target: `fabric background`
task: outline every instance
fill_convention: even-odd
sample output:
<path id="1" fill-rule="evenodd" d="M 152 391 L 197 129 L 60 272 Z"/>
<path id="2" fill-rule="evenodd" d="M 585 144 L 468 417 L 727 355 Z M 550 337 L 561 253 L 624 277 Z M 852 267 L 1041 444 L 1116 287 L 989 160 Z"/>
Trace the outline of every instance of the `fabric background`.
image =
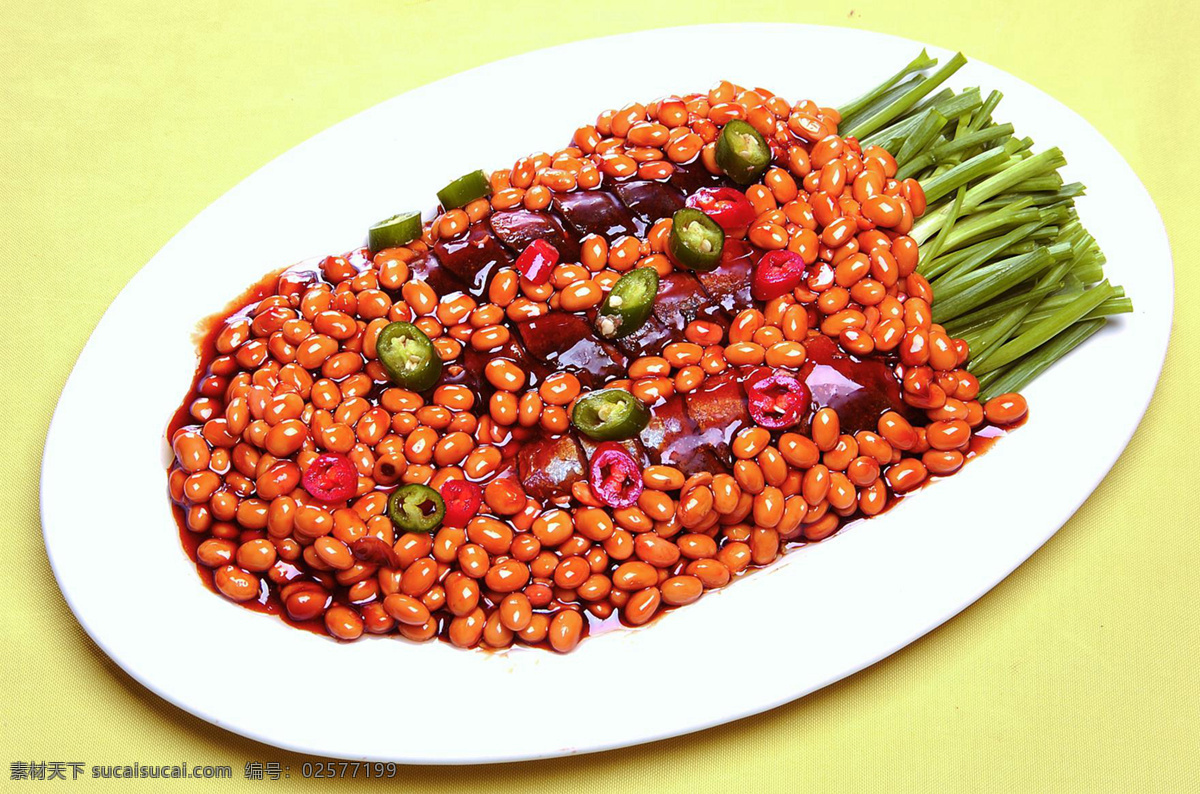
<path id="1" fill-rule="evenodd" d="M 235 736 L 173 708 L 132 681 L 91 643 L 67 609 L 46 561 L 37 509 L 40 457 L 48 421 L 75 358 L 105 308 L 130 277 L 190 218 L 272 157 L 361 109 L 428 81 L 505 56 L 582 38 L 693 21 L 794 21 L 858 27 L 922 39 L 981 58 L 1037 85 L 1082 114 L 1120 150 L 1149 188 L 1167 224 L 1175 257 L 1177 295 L 1174 337 L 1162 380 L 1144 423 L 1111 474 L 1073 519 L 1032 559 L 960 617 L 865 672 L 772 712 L 687 737 L 588 757 L 480 768 L 404 768 L 386 785 L 421 792 L 457 788 L 533 792 L 596 790 L 711 791 L 737 789 L 1197 790 L 1200 741 L 1198 571 L 1195 402 L 1200 376 L 1189 359 L 1200 347 L 1197 200 L 1200 147 L 1187 139 L 1200 127 L 1200 26 L 1195 3 L 1014 1 L 969 4 L 860 0 L 827 3 L 743 2 L 471 3 L 464 0 L 264 1 L 175 3 L 113 0 L 0 3 L 0 401 L 0 783 L 0 789 L 26 790 L 8 779 L 11 761 L 232 764 L 234 784 L 189 781 L 155 785 L 156 790 L 352 789 L 367 783 L 300 780 L 302 758 Z M 120 473 L 103 471 L 104 450 L 79 450 L 79 475 L 112 478 L 112 504 L 80 506 L 80 519 L 105 532 L 119 532 Z M 251 760 L 288 764 L 291 784 L 242 781 L 242 767 Z M 398 715 L 398 731 L 421 730 L 420 720 Z M 214 671 L 213 686 L 223 677 L 257 672 Z M 1063 439 L 1063 465 L 1070 465 L 1071 443 Z M 372 703 L 348 703 L 347 718 Z M 132 350 L 128 366 L 146 366 Z"/>

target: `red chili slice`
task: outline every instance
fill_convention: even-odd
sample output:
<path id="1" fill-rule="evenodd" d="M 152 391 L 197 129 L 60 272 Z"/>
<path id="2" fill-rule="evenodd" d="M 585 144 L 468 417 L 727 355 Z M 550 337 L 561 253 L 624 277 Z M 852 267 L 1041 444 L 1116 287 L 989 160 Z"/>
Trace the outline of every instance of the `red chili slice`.
<path id="1" fill-rule="evenodd" d="M 686 207 L 699 209 L 714 220 L 725 230 L 743 229 L 751 224 L 755 218 L 754 209 L 745 194 L 733 188 L 723 187 L 719 188 L 701 188 L 687 198 Z"/>
<path id="2" fill-rule="evenodd" d="M 447 482 L 442 486 L 440 493 L 445 503 L 446 512 L 442 522 L 443 526 L 463 528 L 477 514 L 482 502 L 482 492 L 479 486 L 468 481 L 455 479 Z"/>
<path id="3" fill-rule="evenodd" d="M 641 467 L 620 444 L 613 442 L 606 442 L 599 445 L 591 458 L 589 482 L 592 490 L 601 501 L 613 508 L 624 508 L 634 506 L 643 490 L 643 483 Z"/>
<path id="4" fill-rule="evenodd" d="M 798 254 L 787 250 L 775 250 L 767 253 L 761 258 L 754 271 L 752 285 L 752 297 L 757 300 L 768 301 L 791 292 L 800 285 L 806 274 L 804 259 Z"/>
<path id="5" fill-rule="evenodd" d="M 759 426 L 773 430 L 791 427 L 799 423 L 809 409 L 811 402 L 811 391 L 805 383 L 793 374 L 778 369 L 749 379 L 746 384 L 750 414 Z"/>
<path id="6" fill-rule="evenodd" d="M 559 252 L 547 240 L 539 239 L 528 244 L 517 259 L 516 265 L 520 273 L 531 282 L 538 285 L 546 283 L 550 278 L 552 270 L 559 260 Z"/>
<path id="7" fill-rule="evenodd" d="M 358 483 L 358 472 L 354 465 L 346 456 L 335 453 L 324 453 L 315 458 L 302 477 L 302 486 L 315 499 L 325 502 L 340 502 L 348 500 L 356 494 Z"/>

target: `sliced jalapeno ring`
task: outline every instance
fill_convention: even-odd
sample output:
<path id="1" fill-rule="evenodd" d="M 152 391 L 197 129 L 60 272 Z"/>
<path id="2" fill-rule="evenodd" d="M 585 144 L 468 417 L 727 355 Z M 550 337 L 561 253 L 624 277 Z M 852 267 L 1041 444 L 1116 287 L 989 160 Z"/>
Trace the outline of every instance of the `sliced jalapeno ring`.
<path id="1" fill-rule="evenodd" d="M 668 250 L 674 260 L 682 266 L 695 271 L 705 272 L 715 269 L 720 263 L 725 236 L 721 226 L 701 210 L 684 207 L 673 214 L 673 224 L 668 243 Z"/>
<path id="2" fill-rule="evenodd" d="M 422 226 L 420 212 L 406 212 L 395 215 L 370 227 L 368 234 L 368 246 L 373 253 L 389 248 L 402 246 L 420 238 L 422 234 Z"/>
<path id="3" fill-rule="evenodd" d="M 649 422 L 650 412 L 648 407 L 630 393 L 622 389 L 610 388 L 588 393 L 576 401 L 572 414 L 572 423 L 579 432 L 596 441 L 613 441 L 631 438 L 639 434 Z"/>
<path id="4" fill-rule="evenodd" d="M 755 128 L 745 121 L 734 119 L 726 124 L 717 140 L 715 155 L 717 164 L 728 177 L 738 184 L 747 185 L 756 181 L 765 171 L 771 160 L 771 151 L 765 139 Z"/>
<path id="5" fill-rule="evenodd" d="M 659 285 L 659 277 L 654 267 L 641 267 L 623 274 L 614 285 L 599 310 L 596 323 L 597 331 L 603 338 L 612 339 L 628 336 L 638 330 L 647 320 L 651 314 Z"/>
<path id="6" fill-rule="evenodd" d="M 436 194 L 440 203 L 447 210 L 459 208 L 475 200 L 490 195 L 491 187 L 489 177 L 481 170 L 476 170 L 461 177 L 451 182 Z"/>
<path id="7" fill-rule="evenodd" d="M 445 504 L 442 498 L 433 488 L 417 483 L 411 483 L 402 486 L 392 493 L 388 501 L 388 514 L 393 523 L 402 531 L 429 533 L 437 529 L 442 523 L 446 510 Z"/>
<path id="8" fill-rule="evenodd" d="M 435 385 L 442 371 L 442 362 L 430 339 L 415 325 L 405 322 L 393 322 L 384 327 L 380 333 L 376 345 L 377 355 L 392 381 L 401 387 L 415 391 L 423 391 Z"/>

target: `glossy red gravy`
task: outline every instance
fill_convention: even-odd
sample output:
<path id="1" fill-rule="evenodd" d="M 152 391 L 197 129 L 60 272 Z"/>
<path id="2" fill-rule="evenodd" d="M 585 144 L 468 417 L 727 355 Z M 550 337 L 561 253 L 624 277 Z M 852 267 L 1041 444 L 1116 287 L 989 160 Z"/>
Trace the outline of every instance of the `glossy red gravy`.
<path id="1" fill-rule="evenodd" d="M 883 392 L 896 386 L 895 379 L 888 377 L 888 365 L 876 359 L 858 360 L 837 357 L 837 346 L 826 337 L 816 337 L 802 374 L 820 403 L 834 408 L 849 426 L 873 427 L 875 416 L 892 407 Z M 221 311 L 201 320 L 194 336 L 198 357 L 197 368 L 187 394 L 189 399 L 194 394 L 210 363 L 217 355 L 215 342 L 227 320 L 244 312 L 274 292 L 279 278 L 284 272 L 306 269 L 298 266 L 272 272 L 248 288 Z M 275 615 L 289 625 L 341 642 L 327 633 L 322 616 L 302 621 L 289 616 L 278 593 L 280 586 L 270 587 L 268 577 L 262 576 L 258 598 L 238 604 L 257 612 Z M 172 501 L 172 509 L 181 543 L 205 587 L 220 595 L 213 580 L 214 571 L 198 562 L 197 549 L 209 535 L 187 530 L 183 508 Z M 1025 422 L 1023 418 L 1018 424 L 1004 428 L 986 425 L 973 431 L 965 457 L 968 462 L 989 450 L 999 438 Z M 581 611 L 586 620 L 583 636 L 595 636 L 626 626 L 618 609 L 603 620 L 585 609 Z M 166 444 L 181 427 L 195 423 L 186 398 L 168 424 L 165 437 Z M 345 586 L 337 585 L 330 604 L 350 604 Z M 302 570 L 281 559 L 276 563 L 293 578 L 304 575 Z M 238 538 L 238 543 L 267 536 L 264 531 L 245 530 Z M 786 553 L 814 542 L 792 539 L 781 544 Z M 882 512 L 886 512 L 907 495 L 896 495 L 889 491 L 888 502 Z M 843 523 L 831 537 L 868 518 L 860 517 Z M 649 623 L 675 608 L 663 603 Z M 753 566 L 733 575 L 732 581 L 760 568 Z M 931 475 L 913 493 L 923 490 L 928 483 L 943 478 Z M 524 646 L 548 649 L 550 644 L 545 640 L 538 644 Z M 402 636 L 393 632 L 383 636 L 408 642 Z M 439 639 L 447 642 L 445 623 L 439 632 Z M 490 608 L 495 605 L 482 593 L 481 600 Z M 483 645 L 478 645 L 484 651 L 495 652 Z"/>

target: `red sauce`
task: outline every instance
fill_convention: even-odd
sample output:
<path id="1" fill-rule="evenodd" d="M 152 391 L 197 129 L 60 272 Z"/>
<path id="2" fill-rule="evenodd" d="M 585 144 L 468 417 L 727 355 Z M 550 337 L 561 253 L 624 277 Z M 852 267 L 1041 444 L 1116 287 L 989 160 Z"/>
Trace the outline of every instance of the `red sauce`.
<path id="1" fill-rule="evenodd" d="M 900 399 L 898 385 L 887 364 L 876 359 L 859 360 L 842 353 L 827 337 L 818 337 L 809 341 L 810 359 L 802 374 L 820 404 L 834 407 L 852 430 L 873 426 L 879 414 L 887 410 L 901 410 L 912 417 L 913 413 Z M 320 279 L 320 273 L 302 265 L 273 272 L 247 289 L 223 310 L 200 321 L 194 336 L 199 360 L 187 397 L 193 396 L 217 353 L 215 342 L 227 320 L 250 313 L 258 302 L 274 293 L 280 276 L 291 271 L 305 281 Z M 279 594 L 282 585 L 269 586 L 267 576 L 262 576 L 259 598 L 241 603 L 243 607 L 280 618 L 289 625 L 329 638 L 322 617 L 299 621 L 288 614 Z M 188 530 L 183 509 L 173 502 L 172 509 L 182 547 L 194 564 L 203 584 L 217 594 L 213 570 L 197 561 L 198 547 L 209 535 Z M 985 453 L 1001 438 L 1023 421 L 1007 428 L 985 426 L 973 431 L 966 457 L 967 462 Z M 597 636 L 618 628 L 631 627 L 616 609 L 604 619 L 584 609 L 584 636 Z M 186 397 L 171 419 L 166 432 L 167 443 L 183 427 L 200 424 L 190 414 Z M 306 577 L 304 571 L 280 559 L 275 567 L 291 581 Z M 334 585 L 331 604 L 350 604 L 347 586 Z M 785 555 L 818 541 L 798 539 L 781 544 Z M 503 445 L 506 459 L 512 460 L 522 445 L 519 438 Z M 265 532 L 246 530 L 239 535 L 238 544 L 265 536 Z M 841 524 L 833 534 L 838 534 L 868 517 L 859 516 Z M 886 512 L 906 496 L 889 492 L 889 499 L 882 512 Z M 731 577 L 731 582 L 761 568 L 753 565 Z M 649 622 L 676 608 L 663 604 Z M 442 620 L 438 639 L 447 640 L 448 621 Z M 489 610 L 498 606 L 481 594 L 481 603 Z M 930 476 L 914 493 L 943 477 Z M 548 640 L 527 647 L 549 648 Z M 735 430 L 730 427 L 725 442 L 730 441 Z M 682 438 L 699 437 L 699 428 L 695 432 Z M 551 615 L 554 609 L 534 610 Z"/>
<path id="2" fill-rule="evenodd" d="M 193 337 L 197 349 L 198 365 L 186 397 L 169 422 L 165 436 L 168 445 L 176 432 L 186 426 L 200 424 L 189 413 L 189 398 L 195 394 L 199 382 L 205 377 L 210 363 L 217 357 L 216 340 L 227 320 L 249 313 L 258 302 L 275 293 L 279 278 L 286 272 L 306 273 L 312 268 L 297 266 L 273 271 L 248 288 L 221 311 L 201 320 Z M 241 602 L 240 606 L 259 612 L 278 616 L 288 624 L 328 637 L 322 619 L 298 621 L 289 616 L 278 594 L 278 588 L 268 587 L 267 579 L 262 577 L 259 597 L 255 600 Z M 195 566 L 200 579 L 209 590 L 220 595 L 213 580 L 214 571 L 198 561 L 197 555 L 200 544 L 210 536 L 206 533 L 193 532 L 187 528 L 184 511 L 178 504 L 172 503 L 172 509 L 182 547 Z M 264 532 L 244 531 L 239 538 L 239 542 L 265 536 Z M 300 569 L 281 560 L 280 565 L 292 569 L 294 577 L 302 575 Z"/>
<path id="3" fill-rule="evenodd" d="M 874 427 L 880 414 L 888 410 L 896 410 L 921 425 L 923 413 L 909 408 L 902 400 L 891 362 L 874 357 L 860 360 L 846 354 L 829 338 L 820 336 L 807 341 L 808 360 L 800 374 L 809 385 L 818 404 L 836 409 L 845 433 Z M 688 469 L 688 462 L 705 470 L 717 470 L 723 467 L 700 442 L 701 436 L 720 435 L 726 450 L 741 422 L 734 418 L 728 428 L 711 424 L 702 409 L 697 421 L 684 406 L 685 398 L 677 395 L 656 407 L 655 420 L 675 431 L 687 430 L 669 444 L 656 445 L 664 462 Z M 258 302 L 275 293 L 280 278 L 288 273 L 295 281 L 306 284 L 324 280 L 320 269 L 309 265 L 299 265 L 269 274 L 243 292 L 222 311 L 200 322 L 195 337 L 199 362 L 187 396 L 193 397 L 217 354 L 216 341 L 227 320 L 251 314 Z M 299 621 L 290 616 L 278 593 L 287 582 L 314 578 L 296 566 L 279 559 L 274 571 L 275 583 L 262 575 L 259 597 L 241 604 L 254 611 L 275 615 L 290 625 L 328 637 L 322 617 Z M 193 532 L 187 529 L 184 510 L 177 504 L 172 506 L 182 546 L 193 563 L 203 584 L 216 593 L 213 570 L 198 562 L 198 547 L 210 534 Z M 497 476 L 512 476 L 517 466 L 517 453 L 534 434 L 523 428 L 517 428 L 499 444 L 506 460 Z M 974 431 L 965 458 L 971 460 L 987 451 L 997 440 L 1011 430 L 985 426 Z M 626 624 L 618 609 L 603 619 L 584 609 L 584 636 L 603 634 Z M 189 412 L 190 399 L 185 399 L 170 421 L 166 435 L 168 442 L 180 428 L 201 425 Z M 701 393 L 732 389 L 744 406 L 744 398 L 733 374 L 724 380 L 718 378 L 701 389 Z M 451 365 L 445 382 L 466 382 L 478 391 L 478 374 Z M 332 591 L 331 604 L 351 605 L 348 587 L 331 583 L 330 577 L 323 578 L 322 586 Z M 605 380 L 609 373 L 592 364 L 593 355 L 586 362 L 570 362 L 597 380 Z M 267 536 L 263 531 L 243 530 L 236 539 L 238 543 Z M 782 548 L 785 554 L 816 541 L 784 541 Z M 544 366 L 524 361 L 534 383 Z M 864 519 L 861 515 L 841 524 L 833 535 Z M 449 621 L 442 618 L 438 636 L 446 640 Z M 890 492 L 884 512 L 903 498 Z M 481 594 L 481 603 L 489 610 L 497 605 Z M 673 607 L 661 605 L 651 622 Z M 759 568 L 754 565 L 735 575 L 735 579 Z M 683 562 L 671 575 L 682 574 Z M 553 607 L 537 611 L 552 615 Z M 371 393 L 377 397 L 382 386 Z M 930 476 L 925 483 L 941 477 Z"/>
<path id="4" fill-rule="evenodd" d="M 209 366 L 217 356 L 216 341 L 227 321 L 251 313 L 259 302 L 275 293 L 279 278 L 290 272 L 305 282 L 323 280 L 319 270 L 303 264 L 278 270 L 265 276 L 227 304 L 225 309 L 201 320 L 193 336 L 198 356 L 197 368 L 185 398 L 168 424 L 164 439 L 169 444 L 175 433 L 183 427 L 202 425 L 189 412 L 190 399 L 195 395 L 201 380 L 207 376 Z M 260 579 L 260 593 L 256 599 L 240 602 L 240 606 L 257 612 L 276 616 L 289 625 L 332 639 L 326 630 L 323 618 L 317 617 L 307 620 L 297 620 L 289 614 L 279 593 L 283 585 L 271 586 L 265 573 Z M 214 570 L 198 562 L 198 548 L 210 534 L 194 532 L 187 528 L 184 509 L 178 504 L 172 502 L 172 511 L 182 547 L 195 566 L 200 579 L 209 590 L 221 595 L 214 582 Z M 283 560 L 278 560 L 275 567 L 287 575 L 287 582 L 305 579 L 306 575 L 301 569 Z M 347 586 L 334 584 L 330 605 L 339 604 L 351 605 Z M 510 436 L 508 441 L 499 443 L 506 458 L 512 459 L 520 445 L 518 438 Z M 264 531 L 244 530 L 237 539 L 238 544 L 267 535 Z M 438 638 L 445 640 L 449 622 L 443 619 Z M 491 609 L 497 605 L 481 595 L 481 602 Z M 520 431 L 522 438 L 528 433 L 522 428 L 513 428 Z"/>

